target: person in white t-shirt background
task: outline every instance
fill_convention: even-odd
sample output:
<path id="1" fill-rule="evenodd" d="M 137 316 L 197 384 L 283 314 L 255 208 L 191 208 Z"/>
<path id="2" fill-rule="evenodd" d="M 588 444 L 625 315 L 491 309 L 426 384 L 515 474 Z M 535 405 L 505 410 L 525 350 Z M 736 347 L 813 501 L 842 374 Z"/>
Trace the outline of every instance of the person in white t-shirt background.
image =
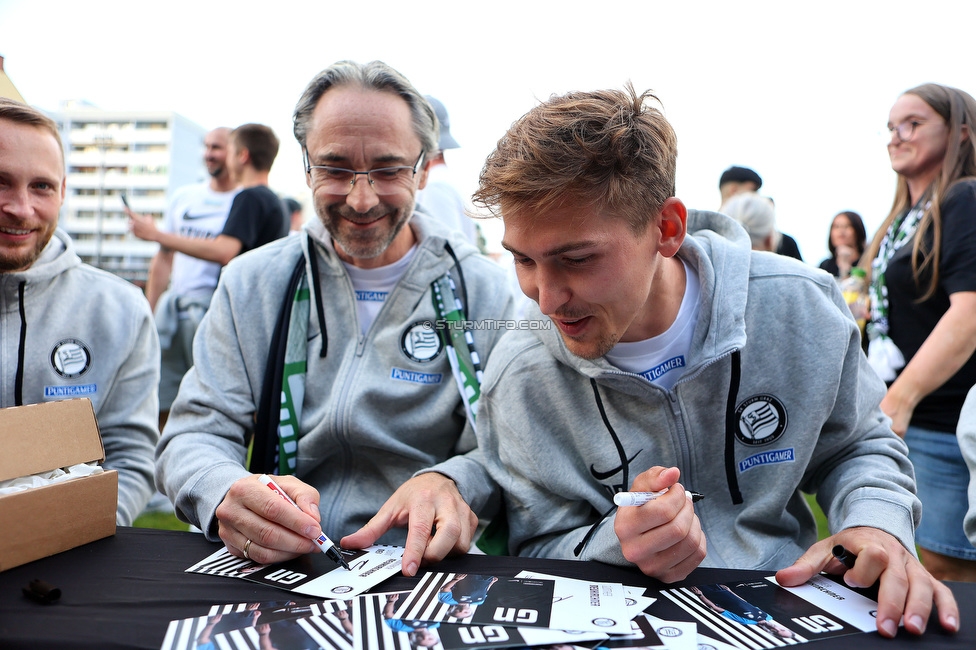
<path id="1" fill-rule="evenodd" d="M 150 262 L 146 294 L 155 315 L 161 344 L 160 418 L 158 427 L 162 430 L 183 376 L 192 364 L 192 341 L 198 325 L 207 309 L 219 277 L 221 265 L 161 246 Z M 226 157 L 231 129 L 221 126 L 207 133 L 204 140 L 204 160 L 210 180 L 179 188 L 169 201 L 160 230 L 186 237 L 213 239 L 221 233 L 238 188 L 228 169 Z"/>
<path id="2" fill-rule="evenodd" d="M 159 389 L 159 430 L 163 429 L 183 377 L 192 364 L 192 343 L 196 330 L 208 307 L 222 268 L 221 264 L 188 255 L 161 245 L 150 263 L 146 294 L 154 313 L 161 346 L 161 375 Z M 213 239 L 221 233 L 239 187 L 227 168 L 226 159 L 230 128 L 220 126 L 206 134 L 204 141 L 204 160 L 210 179 L 177 189 L 168 204 L 160 230 L 187 237 Z M 158 492 L 149 503 L 148 510 L 171 510 L 168 499 Z"/>

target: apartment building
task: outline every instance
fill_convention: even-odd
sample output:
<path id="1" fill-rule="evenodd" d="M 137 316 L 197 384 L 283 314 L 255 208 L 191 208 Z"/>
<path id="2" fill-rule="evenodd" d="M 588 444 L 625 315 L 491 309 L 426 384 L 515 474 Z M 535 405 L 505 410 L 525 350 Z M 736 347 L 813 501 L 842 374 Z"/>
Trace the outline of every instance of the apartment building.
<path id="1" fill-rule="evenodd" d="M 162 218 L 167 199 L 176 188 L 207 178 L 202 159 L 205 128 L 173 112 L 155 111 L 105 111 L 84 102 L 63 102 L 59 111 L 50 115 L 59 125 L 64 145 L 67 177 L 67 194 L 60 215 L 60 225 L 74 240 L 78 253 L 84 261 L 142 285 L 147 277 L 149 261 L 158 248 L 157 244 L 140 240 L 130 234 L 121 198 L 124 193 L 133 210 Z"/>

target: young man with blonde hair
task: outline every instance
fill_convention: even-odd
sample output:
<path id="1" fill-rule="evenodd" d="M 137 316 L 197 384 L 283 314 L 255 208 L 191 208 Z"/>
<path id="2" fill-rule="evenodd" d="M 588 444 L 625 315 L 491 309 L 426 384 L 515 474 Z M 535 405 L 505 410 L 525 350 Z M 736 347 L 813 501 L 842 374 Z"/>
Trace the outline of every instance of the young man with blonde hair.
<path id="1" fill-rule="evenodd" d="M 914 556 L 914 528 L 921 514 L 906 448 L 878 407 L 886 389 L 861 353 L 859 331 L 831 277 L 787 258 L 753 252 L 744 231 L 723 214 L 690 210 L 675 196 L 676 137 L 650 93 L 638 94 L 629 85 L 625 91 L 578 92 L 551 98 L 515 122 L 486 161 L 475 200 L 505 220 L 504 246 L 513 254 L 522 291 L 539 306 L 526 315 L 552 326 L 506 334 L 487 365 L 477 432 L 480 456 L 488 475 L 435 467 L 474 504 L 499 488 L 504 501 L 512 554 L 593 560 L 635 567 L 668 583 L 686 578 L 697 566 L 776 570 L 780 583 L 797 586 L 822 570 L 843 571 L 830 549 L 842 544 L 858 555 L 846 583 L 867 588 L 880 578 L 878 630 L 894 637 L 903 614 L 907 630 L 920 635 L 935 601 L 943 628 L 958 630 L 958 609 L 948 587 L 932 578 Z M 835 533 L 822 541 L 801 490 L 816 494 Z M 614 496 L 623 491 L 664 493 L 639 507 L 615 507 Z M 408 508 L 404 488 L 377 515 Z M 686 495 L 686 487 L 705 494 L 697 503 Z"/>

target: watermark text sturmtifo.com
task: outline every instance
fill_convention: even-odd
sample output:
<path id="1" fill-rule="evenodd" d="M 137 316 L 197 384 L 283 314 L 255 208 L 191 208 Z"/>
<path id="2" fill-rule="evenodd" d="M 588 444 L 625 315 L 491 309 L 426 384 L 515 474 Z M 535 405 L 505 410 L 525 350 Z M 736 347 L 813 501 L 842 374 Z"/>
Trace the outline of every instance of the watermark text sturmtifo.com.
<path id="1" fill-rule="evenodd" d="M 425 329 L 450 330 L 550 330 L 552 326 L 551 320 L 517 320 L 511 319 L 507 320 L 484 319 L 476 321 L 466 320 L 451 321 L 447 320 L 427 321 L 423 324 Z"/>

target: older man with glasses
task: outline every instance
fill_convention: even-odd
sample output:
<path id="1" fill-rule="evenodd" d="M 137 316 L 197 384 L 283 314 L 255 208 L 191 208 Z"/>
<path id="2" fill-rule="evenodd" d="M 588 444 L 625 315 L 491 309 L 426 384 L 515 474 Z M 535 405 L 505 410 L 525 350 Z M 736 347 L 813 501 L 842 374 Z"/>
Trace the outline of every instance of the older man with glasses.
<path id="1" fill-rule="evenodd" d="M 391 494 L 416 472 L 439 462 L 455 463 L 459 470 L 483 471 L 464 453 L 473 449 L 481 367 L 503 331 L 470 324 L 503 321 L 511 314 L 512 301 L 502 269 L 415 208 L 415 193 L 426 184 L 426 152 L 436 150 L 438 129 L 435 111 L 404 77 L 380 61 L 361 65 L 342 60 L 323 71 L 310 82 L 294 111 L 294 133 L 301 147 L 317 216 L 300 236 L 281 240 L 229 263 L 195 341 L 195 366 L 185 378 L 157 453 L 157 480 L 182 518 L 200 527 L 210 540 L 221 539 L 234 554 L 267 564 L 315 550 L 311 539 L 323 532 L 336 539 L 365 526 Z M 381 526 L 398 526 L 379 541 L 403 544 L 408 521 L 436 532 L 405 557 L 405 572 L 414 573 L 423 556 L 468 549 L 477 524 L 453 482 L 438 473 L 410 487 L 429 494 L 421 506 L 395 515 Z M 272 474 L 300 508 L 290 508 L 257 479 L 260 473 Z M 437 525 L 457 519 L 461 511 L 466 528 L 439 535 Z"/>

